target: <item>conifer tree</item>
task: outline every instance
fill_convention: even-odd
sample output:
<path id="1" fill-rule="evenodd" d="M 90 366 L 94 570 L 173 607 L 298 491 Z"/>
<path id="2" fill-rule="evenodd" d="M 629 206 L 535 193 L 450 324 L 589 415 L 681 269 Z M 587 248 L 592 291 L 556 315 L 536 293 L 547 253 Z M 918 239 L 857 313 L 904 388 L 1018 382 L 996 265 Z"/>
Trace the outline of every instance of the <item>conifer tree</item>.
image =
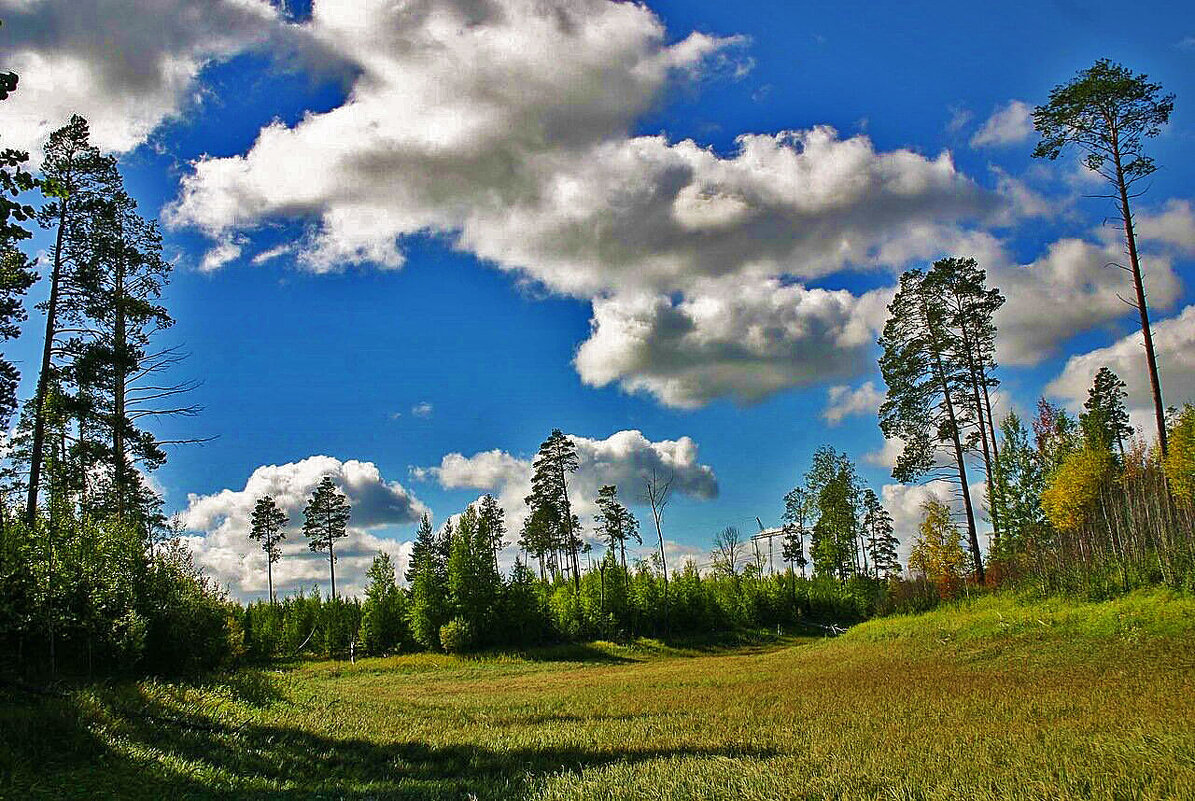
<path id="1" fill-rule="evenodd" d="M 1041 137 L 1033 152 L 1033 157 L 1054 160 L 1065 150 L 1075 148 L 1084 153 L 1084 165 L 1112 185 L 1113 194 L 1103 196 L 1114 200 L 1119 211 L 1129 266 L 1118 265 L 1131 275 L 1136 296 L 1135 305 L 1139 317 L 1161 453 L 1164 459 L 1167 452 L 1167 432 L 1161 384 L 1146 300 L 1146 293 L 1130 200 L 1145 192 L 1136 185 L 1157 171 L 1154 159 L 1144 154 L 1144 140 L 1156 137 L 1167 123 L 1174 107 L 1174 94 L 1163 94 L 1161 85 L 1149 82 L 1147 74 L 1134 74 L 1129 68 L 1103 58 L 1070 81 L 1051 90 L 1047 103 L 1034 109 L 1034 126 Z"/>
<path id="2" fill-rule="evenodd" d="M 26 292 L 37 281 L 37 274 L 32 268 L 32 263 L 14 246 L 13 242 L 0 240 L 0 343 L 16 338 L 20 333 L 19 324 L 27 318 L 23 300 Z M 0 429 L 6 430 L 17 405 L 17 388 L 20 378 L 20 370 L 0 352 Z"/>
<path id="3" fill-rule="evenodd" d="M 23 225 L 34 219 L 34 209 L 20 197 L 37 187 L 38 183 L 23 166 L 28 160 L 28 153 L 10 148 L 0 149 L 0 344 L 20 334 L 19 324 L 27 318 L 24 302 L 25 294 L 38 278 L 31 263 L 18 248 L 18 243 L 31 238 L 31 232 Z M 20 370 L 0 352 L 0 430 L 6 430 L 17 405 L 16 393 L 20 378 Z M 0 546 L 3 545 L 8 518 L 9 492 L 17 489 L 15 471 L 7 466 L 0 477 Z M 0 72 L 0 100 L 6 99 L 18 86 L 18 77 L 12 72 Z"/>
<path id="4" fill-rule="evenodd" d="M 525 517 L 519 541 L 519 545 L 530 557 L 538 562 L 540 579 L 545 581 L 549 567 L 555 571 L 553 556 L 560 538 L 558 533 L 562 528 L 559 512 L 554 503 L 541 501 L 533 494 L 526 499 L 529 506 L 528 513 Z"/>
<path id="5" fill-rule="evenodd" d="M 819 489 L 817 497 L 818 518 L 813 527 L 810 551 L 816 575 L 835 576 L 844 581 L 857 570 L 856 558 L 857 550 L 858 519 L 856 515 L 857 488 L 854 483 L 852 475 L 845 466 L 841 466 Z"/>
<path id="6" fill-rule="evenodd" d="M 805 498 L 809 505 L 805 510 L 813 518 L 809 551 L 815 574 L 834 576 L 844 580 L 859 569 L 858 542 L 859 533 L 858 520 L 859 488 L 855 467 L 847 456 L 827 444 L 815 450 L 810 467 L 806 474 L 804 494 L 793 498 Z"/>
<path id="7" fill-rule="evenodd" d="M 267 495 L 257 500 L 251 518 L 251 528 L 248 537 L 259 543 L 266 555 L 269 599 L 271 603 L 275 603 L 275 594 L 272 581 L 272 565 L 281 558 L 281 542 L 285 537 L 285 527 L 289 524 L 289 519 L 285 512 L 277 506 L 272 496 Z"/>
<path id="8" fill-rule="evenodd" d="M 862 524 L 866 546 L 871 555 L 871 568 L 875 578 L 889 578 L 900 575 L 900 568 L 897 551 L 898 541 L 894 534 L 893 522 L 891 516 L 883 506 L 875 492 L 867 487 L 863 492 L 862 502 L 864 513 Z"/>
<path id="9" fill-rule="evenodd" d="M 580 589 L 580 571 L 579 556 L 580 540 L 576 517 L 572 512 L 568 493 L 567 476 L 578 469 L 579 464 L 575 444 L 558 429 L 554 429 L 549 436 L 540 446 L 532 465 L 532 494 L 525 500 L 534 516 L 536 509 L 544 509 L 541 515 L 545 521 L 552 516 L 545 509 L 554 509 L 559 525 L 557 532 L 563 539 L 555 545 L 570 559 L 575 591 Z"/>
<path id="10" fill-rule="evenodd" d="M 80 306 L 88 301 L 87 289 L 74 280 L 79 270 L 102 259 L 91 221 L 99 215 L 99 204 L 113 193 L 119 181 L 114 159 L 104 156 L 90 141 L 88 123 L 76 114 L 65 126 L 51 133 L 45 147 L 42 169 L 44 190 L 47 200 L 37 215 L 42 227 L 55 231 L 55 240 L 50 259 L 49 294 L 43 305 L 46 317 L 39 375 L 33 403 L 26 510 L 26 518 L 31 521 L 36 512 L 47 439 L 48 398 L 52 391 L 60 392 L 65 380 L 56 362 L 66 354 L 63 312 L 73 309 L 74 328 L 86 325 Z"/>
<path id="11" fill-rule="evenodd" d="M 485 494 L 478 503 L 478 517 L 479 535 L 491 552 L 495 571 L 498 571 L 498 558 L 501 551 L 509 544 L 504 538 L 506 533 L 505 512 L 498 504 L 492 494 Z"/>
<path id="12" fill-rule="evenodd" d="M 162 256 L 162 238 L 156 222 L 144 220 L 137 212 L 137 205 L 118 183 L 107 196 L 97 202 L 88 224 L 94 257 L 76 267 L 74 279 L 79 289 L 78 303 L 71 311 L 82 333 L 72 338 L 69 347 L 74 353 L 74 370 L 83 421 L 93 421 L 103 434 L 105 477 L 97 503 L 120 521 L 132 520 L 145 528 L 152 499 L 141 475 L 160 466 L 165 459 L 162 443 L 140 424 L 145 420 L 172 414 L 194 414 L 194 406 L 173 406 L 169 401 L 192 388 L 189 384 L 163 386 L 157 374 L 178 362 L 173 351 L 151 351 L 152 339 L 174 322 L 159 300 L 172 266 Z M 165 408 L 157 405 L 167 399 Z"/>
<path id="13" fill-rule="evenodd" d="M 492 542 L 483 528 L 478 510 L 472 504 L 461 515 L 456 524 L 447 565 L 448 593 L 453 616 L 466 624 L 466 630 L 472 634 L 476 645 L 493 630 L 501 592 L 501 580 L 493 561 Z"/>
<path id="14" fill-rule="evenodd" d="M 330 599 L 336 599 L 334 542 L 347 536 L 347 527 L 350 517 L 350 508 L 347 498 L 337 490 L 330 476 L 325 476 L 315 490 L 304 510 L 305 519 L 303 528 L 304 534 L 309 541 L 309 549 L 313 552 L 327 551 L 330 571 Z"/>
<path id="15" fill-rule="evenodd" d="M 803 578 L 808 562 L 805 551 L 805 540 L 810 531 L 810 523 L 815 515 L 816 499 L 806 487 L 796 487 L 785 496 L 785 510 L 781 518 L 787 522 L 784 528 L 785 534 L 782 543 L 782 558 L 788 561 L 795 577 L 795 569 L 799 567 Z"/>
<path id="16" fill-rule="evenodd" d="M 1032 424 L 1036 446 L 1043 470 L 1046 474 L 1058 468 L 1067 456 L 1079 448 L 1081 441 L 1079 427 L 1075 419 L 1064 409 L 1048 401 L 1044 398 L 1040 398 L 1037 407 L 1037 414 Z"/>
<path id="17" fill-rule="evenodd" d="M 960 403 L 967 407 L 969 417 L 976 425 L 967 441 L 978 441 L 985 468 L 994 541 L 998 542 L 1001 532 L 998 504 L 993 501 L 999 485 L 995 474 L 998 450 L 989 392 L 1000 385 L 995 376 L 996 328 L 993 315 L 1004 305 L 1005 299 L 998 289 L 986 287 L 986 275 L 974 258 L 949 258 L 937 260 L 925 276 L 925 291 L 940 299 L 944 310 L 941 322 L 951 344 L 949 359 L 964 368 L 968 381 L 967 391 L 961 392 Z"/>
<path id="18" fill-rule="evenodd" d="M 996 557 L 1007 558 L 1024 552 L 1030 544 L 1043 545 L 1047 531 L 1046 519 L 1039 500 L 1046 485 L 1042 452 L 1029 441 L 1029 433 L 1018 416 L 1011 412 L 1001 421 L 1002 446 L 999 455 L 998 481 L 1002 484 L 996 500 L 1000 505 L 1001 519 L 1005 521 L 1005 535 L 994 547 Z"/>
<path id="19" fill-rule="evenodd" d="M 925 272 L 913 269 L 903 274 L 879 343 L 882 349 L 879 365 L 888 389 L 879 414 L 880 426 L 886 438 L 899 440 L 904 444 L 891 475 L 904 484 L 943 472 L 937 460 L 941 456 L 954 464 L 944 472 L 954 481 L 964 506 L 968 537 L 975 574 L 982 584 L 985 576 L 966 468 L 966 432 L 976 424 L 967 401 L 973 383 L 967 365 L 956 357 L 962 351 L 946 324 L 950 314 L 942 297 L 926 285 Z"/>
<path id="20" fill-rule="evenodd" d="M 406 578 L 410 588 L 410 603 L 408 607 L 408 616 L 412 637 L 425 648 L 436 649 L 440 647 L 439 636 L 440 628 L 448 621 L 447 604 L 447 559 L 443 542 L 451 537 L 451 528 L 447 527 L 444 536 L 437 536 L 432 527 L 429 517 L 425 514 L 421 519 L 418 527 Z"/>
<path id="21" fill-rule="evenodd" d="M 394 563 L 387 552 L 380 552 L 375 556 L 366 574 L 367 582 L 361 620 L 361 636 L 362 644 L 367 652 L 376 655 L 382 655 L 396 651 L 407 637 L 406 614 L 406 599 L 396 583 Z"/>
<path id="22" fill-rule="evenodd" d="M 1124 382 L 1109 368 L 1101 367 L 1096 374 L 1084 405 L 1085 412 L 1079 414 L 1079 427 L 1087 443 L 1092 446 L 1100 446 L 1111 452 L 1115 448 L 1123 458 L 1125 451 L 1124 440 L 1133 433 L 1124 399 L 1127 395 Z"/>
<path id="23" fill-rule="evenodd" d="M 598 536 L 610 550 L 619 552 L 622 569 L 627 571 L 626 554 L 626 541 L 633 538 L 638 544 L 643 544 L 639 532 L 639 523 L 632 513 L 617 499 L 617 489 L 615 485 L 605 485 L 600 488 L 596 502 L 598 513 L 594 518 Z"/>

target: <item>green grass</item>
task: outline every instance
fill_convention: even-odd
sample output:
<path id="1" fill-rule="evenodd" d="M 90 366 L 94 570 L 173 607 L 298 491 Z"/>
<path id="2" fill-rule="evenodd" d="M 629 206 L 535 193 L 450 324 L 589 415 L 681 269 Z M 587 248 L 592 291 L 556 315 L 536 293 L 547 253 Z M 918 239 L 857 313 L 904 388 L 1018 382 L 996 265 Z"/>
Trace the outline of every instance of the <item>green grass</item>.
<path id="1" fill-rule="evenodd" d="M 348 663 L 306 663 L 274 671 L 245 671 L 203 683 L 142 682 L 79 689 L 65 699 L 0 696 L 0 796 L 7 798 L 395 798 L 602 799 L 625 798 L 1134 799 L 1195 798 L 1195 600 L 1152 591 L 1101 604 L 988 596 L 923 616 L 872 621 L 837 639 L 756 640 L 734 646 L 601 643 L 471 659 L 422 654 Z"/>

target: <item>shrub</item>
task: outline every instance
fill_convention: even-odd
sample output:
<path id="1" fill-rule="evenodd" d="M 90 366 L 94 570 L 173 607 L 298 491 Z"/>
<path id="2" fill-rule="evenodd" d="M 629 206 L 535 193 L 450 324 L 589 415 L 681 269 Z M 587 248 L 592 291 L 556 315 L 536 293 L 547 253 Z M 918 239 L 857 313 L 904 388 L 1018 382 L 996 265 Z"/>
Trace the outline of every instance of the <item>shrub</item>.
<path id="1" fill-rule="evenodd" d="M 468 622 L 460 618 L 455 618 L 442 626 L 439 633 L 441 646 L 446 653 L 460 653 L 468 651 L 472 647 L 474 640 L 472 629 Z"/>

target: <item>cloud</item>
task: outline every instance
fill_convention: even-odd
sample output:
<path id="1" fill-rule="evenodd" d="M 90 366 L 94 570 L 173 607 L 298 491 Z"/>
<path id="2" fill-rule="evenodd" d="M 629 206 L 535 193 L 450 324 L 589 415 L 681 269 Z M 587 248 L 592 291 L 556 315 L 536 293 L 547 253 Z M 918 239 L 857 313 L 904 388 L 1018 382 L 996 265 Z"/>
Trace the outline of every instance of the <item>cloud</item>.
<path id="1" fill-rule="evenodd" d="M 165 216 L 173 225 L 198 227 L 216 240 L 281 219 L 305 221 L 309 233 L 298 242 L 297 264 L 313 271 L 336 271 L 358 263 L 401 268 L 406 237 L 433 233 L 525 282 L 594 302 L 594 333 L 575 362 L 585 382 L 647 392 L 675 405 L 694 406 L 722 396 L 747 401 L 809 380 L 839 360 L 812 356 L 834 352 L 817 337 L 865 330 L 814 308 L 820 303 L 858 308 L 867 302 L 796 285 L 851 267 L 875 267 L 884 248 L 915 226 L 952 225 L 989 216 L 1001 201 L 957 170 L 948 152 L 928 157 L 910 150 L 878 151 L 866 135 L 843 138 L 831 127 L 739 136 L 731 153 L 718 153 L 693 141 L 631 135 L 641 118 L 679 85 L 738 71 L 744 39 L 695 33 L 672 43 L 659 19 L 643 5 L 586 0 L 545 4 L 523 0 L 460 3 L 426 0 L 408 5 L 373 3 L 347 8 L 317 3 L 306 33 L 358 69 L 345 103 L 289 126 L 278 121 L 264 128 L 246 153 L 196 161 Z M 692 326 L 691 335 L 652 347 L 635 342 L 635 330 L 668 324 Z M 788 315 L 762 294 L 771 286 L 803 305 L 800 314 Z M 851 333 L 839 378 L 850 376 L 863 349 Z M 768 325 L 788 338 L 774 346 L 747 343 Z M 789 355 L 784 348 L 808 346 L 810 357 Z M 740 285 L 751 286 L 752 300 L 734 297 Z"/>
<path id="2" fill-rule="evenodd" d="M 416 417 L 425 419 L 431 417 L 434 411 L 433 404 L 427 401 L 416 403 L 411 409 L 411 414 Z"/>
<path id="3" fill-rule="evenodd" d="M 869 368 L 891 286 L 860 295 L 816 285 L 844 269 L 900 269 L 937 253 L 976 253 L 1011 300 L 1002 313 L 1002 358 L 1012 364 L 1034 364 L 1076 332 L 1120 318 L 1117 276 L 1071 272 L 1069 262 L 1108 260 L 1097 246 L 1055 246 L 1024 269 L 1005 255 L 1002 241 L 974 226 L 1049 215 L 1052 205 L 1020 180 L 997 172 L 996 191 L 986 191 L 956 168 L 949 152 L 927 156 L 908 149 L 880 151 L 866 135 L 844 137 L 830 127 L 740 135 L 730 152 L 633 132 L 676 88 L 720 76 L 736 78 L 749 66 L 742 37 L 696 33 L 674 38 L 646 5 L 599 0 L 444 0 L 317 2 L 306 22 L 290 22 L 266 0 L 205 0 L 175 9 L 180 0 L 151 0 L 153 13 L 116 13 L 134 0 L 117 0 L 85 30 L 77 2 L 2 0 L 16 15 L 0 36 L 23 29 L 13 52 L 79 54 L 108 147 L 129 148 L 185 109 L 204 65 L 251 50 L 281 57 L 300 51 L 308 68 L 351 76 L 343 102 L 288 125 L 275 120 L 240 155 L 201 158 L 190 167 L 164 216 L 172 225 L 198 228 L 214 242 L 201 267 L 212 271 L 244 257 L 259 230 L 283 219 L 307 226 L 295 241 L 256 253 L 255 265 L 289 253 L 300 268 L 331 272 L 364 262 L 385 269 L 403 266 L 405 238 L 433 234 L 526 283 L 592 302 L 591 336 L 579 346 L 573 363 L 584 383 L 649 394 L 666 405 L 690 409 L 723 397 L 744 404 L 792 387 L 856 380 Z M 1157 242 L 1178 249 L 1189 207 L 1174 203 L 1158 218 Z M 1151 293 L 1163 306 L 1178 294 L 1169 261 L 1151 261 Z M 28 101 L 43 115 L 52 115 L 56 92 L 74 104 L 80 96 L 65 82 Z M 988 121 L 1025 115 L 1026 105 L 1016 100 Z M 32 69 L 21 91 L 37 83 Z"/>
<path id="4" fill-rule="evenodd" d="M 964 505 L 956 483 L 945 480 L 934 480 L 921 485 L 897 484 L 885 484 L 880 491 L 881 503 L 893 518 L 894 535 L 899 539 L 898 554 L 902 567 L 907 570 L 908 559 L 921 522 L 924 516 L 924 504 L 931 499 L 938 500 L 951 508 L 955 520 L 963 536 L 964 549 L 968 551 Z M 971 484 L 969 489 L 974 510 L 981 548 L 985 547 L 986 534 L 992 528 L 984 518 L 985 482 L 979 481 Z"/>
<path id="5" fill-rule="evenodd" d="M 1195 255 L 1195 208 L 1189 200 L 1169 199 L 1160 210 L 1147 209 L 1136 213 L 1135 218 L 1136 229 L 1140 238 L 1162 244 L 1186 255 Z"/>
<path id="6" fill-rule="evenodd" d="M 201 261 L 199 269 L 203 273 L 213 272 L 240 257 L 246 240 L 245 236 L 232 236 L 225 239 L 206 252 Z M 257 263 L 256 257 L 253 262 Z"/>
<path id="7" fill-rule="evenodd" d="M 880 448 L 874 451 L 867 452 L 862 455 L 862 461 L 867 464 L 890 469 L 894 467 L 904 447 L 904 441 L 899 438 L 885 438 Z"/>
<path id="8" fill-rule="evenodd" d="M 999 167 L 993 165 L 990 169 L 997 181 L 996 192 L 1007 200 L 1008 223 L 1013 223 L 1019 220 L 1035 218 L 1051 219 L 1070 206 L 1071 198 L 1062 200 L 1045 197 L 1030 187 L 1025 180 L 1015 177 Z"/>
<path id="9" fill-rule="evenodd" d="M 301 533 L 303 510 L 317 484 L 329 475 L 352 504 L 349 536 L 336 544 L 338 590 L 350 595 L 361 591 L 364 573 L 377 552 L 383 550 L 395 557 L 401 573 L 409 556 L 410 544 L 378 535 L 381 531 L 417 521 L 428 508 L 398 482 L 385 480 L 374 463 L 312 455 L 298 462 L 257 467 L 240 490 L 227 489 L 208 495 L 189 494 L 187 507 L 179 515 L 184 528 L 199 535 L 187 538 L 198 565 L 240 597 L 262 595 L 266 588 L 265 557 L 258 544 L 247 539 L 253 507 L 259 498 L 270 494 L 291 519 L 281 561 L 274 565 L 275 590 L 286 590 L 318 583 L 326 589 L 328 574 L 326 554 L 311 554 Z"/>
<path id="10" fill-rule="evenodd" d="M 579 347 L 574 363 L 585 384 L 601 387 L 616 382 L 626 391 L 649 393 L 667 406 L 695 408 L 721 396 L 749 403 L 786 388 L 815 384 L 828 379 L 852 377 L 870 367 L 874 338 L 890 296 L 887 289 L 858 296 L 844 290 L 812 289 L 774 279 L 736 282 L 733 289 L 722 282 L 709 282 L 679 301 L 665 296 L 615 296 L 595 300 L 590 337 Z"/>
<path id="11" fill-rule="evenodd" d="M 1131 282 L 1126 273 L 1110 264 L 1125 261 L 1120 244 L 1097 245 L 1077 238 L 1064 238 L 1049 244 L 1045 253 L 1032 263 L 1018 267 L 999 265 L 993 272 L 993 283 L 1002 289 L 1007 299 L 997 321 L 1001 330 L 998 355 L 1004 363 L 1016 365 L 1035 365 L 1055 353 L 1057 347 L 1075 334 L 1123 319 L 1130 310 L 1121 298 L 1132 296 Z M 1171 308 L 1181 295 L 1181 284 L 1169 255 L 1154 253 L 1142 256 L 1149 266 L 1149 290 L 1151 302 L 1156 309 Z"/>
<path id="12" fill-rule="evenodd" d="M 847 416 L 876 414 L 885 398 L 885 393 L 877 388 L 873 381 L 868 381 L 858 387 L 853 389 L 847 385 L 832 385 L 827 392 L 827 404 L 821 416 L 832 426 L 839 425 Z"/>
<path id="13" fill-rule="evenodd" d="M 603 484 L 617 484 L 623 503 L 639 506 L 644 481 L 654 470 L 662 476 L 674 475 L 673 489 L 679 495 L 701 500 L 714 499 L 720 490 L 712 467 L 699 463 L 697 445 L 690 437 L 651 442 L 639 430 L 623 430 L 601 440 L 575 435 L 569 435 L 577 450 L 579 469 L 569 480 L 571 502 L 585 529 L 589 529 L 595 509 L 592 501 Z M 434 480 L 447 489 L 474 489 L 493 493 L 506 512 L 509 527 L 517 533 L 526 510 L 524 499 L 531 491 L 531 459 L 495 449 L 468 456 L 458 453 L 445 454 L 438 466 L 412 468 L 412 476 L 417 480 Z"/>
<path id="14" fill-rule="evenodd" d="M 0 13 L 5 23 L 0 32 L 6 67 L 20 74 L 19 90 L 5 103 L 5 143 L 37 153 L 49 132 L 65 124 L 72 112 L 89 119 L 94 143 L 107 151 L 124 153 L 140 145 L 165 121 L 177 118 L 198 100 L 197 80 L 204 67 L 253 49 L 280 51 L 297 29 L 285 23 L 277 7 L 266 0 L 110 0 L 103 2 L 72 0 L 0 0 Z"/>
<path id="15" fill-rule="evenodd" d="M 1032 107 L 1020 100 L 1013 100 L 1004 106 L 997 108 L 970 141 L 971 146 L 976 148 L 998 146 L 1004 146 L 1021 143 L 1027 140 L 1033 134 Z"/>
<path id="16" fill-rule="evenodd" d="M 294 252 L 295 246 L 290 243 L 284 243 L 274 247 L 261 251 L 252 258 L 252 264 L 256 266 Z"/>
<path id="17" fill-rule="evenodd" d="M 971 121 L 974 115 L 972 111 L 964 106 L 960 105 L 953 105 L 948 109 L 951 115 L 946 125 L 946 131 L 951 134 L 956 134 L 963 130 Z"/>
<path id="18" fill-rule="evenodd" d="M 1102 367 L 1108 367 L 1126 383 L 1127 403 L 1134 410 L 1151 410 L 1135 415 L 1135 419 L 1148 421 L 1147 431 L 1153 431 L 1152 402 L 1140 331 L 1135 331 L 1110 345 L 1068 358 L 1060 374 L 1047 385 L 1046 392 L 1053 396 L 1065 399 L 1072 408 L 1079 408 L 1086 399 L 1095 374 Z M 1153 321 L 1152 330 L 1165 403 L 1180 406 L 1195 399 L 1195 306 L 1188 306 L 1175 317 Z"/>

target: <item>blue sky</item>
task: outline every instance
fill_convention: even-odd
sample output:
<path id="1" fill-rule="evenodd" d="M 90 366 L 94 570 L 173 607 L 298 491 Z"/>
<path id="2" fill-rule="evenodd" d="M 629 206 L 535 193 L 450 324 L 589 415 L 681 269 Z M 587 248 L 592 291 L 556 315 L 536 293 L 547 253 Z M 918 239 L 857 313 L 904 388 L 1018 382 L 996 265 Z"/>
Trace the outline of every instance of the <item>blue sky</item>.
<path id="1" fill-rule="evenodd" d="M 200 562 L 244 597 L 261 592 L 257 556 L 242 539 L 246 504 L 262 488 L 297 500 L 321 470 L 335 470 L 367 520 L 345 559 L 351 577 L 380 546 L 402 557 L 419 510 L 443 520 L 488 489 L 517 517 L 526 458 L 553 427 L 590 441 L 577 493 L 618 478 L 632 497 L 649 466 L 677 470 L 683 486 L 665 521 L 677 554 L 704 552 L 719 527 L 777 523 L 784 493 L 799 481 L 814 447 L 827 442 L 849 452 L 907 532 L 927 490 L 895 486 L 888 474 L 876 419 L 875 331 L 898 272 L 943 254 L 976 255 L 1010 298 L 1001 323 L 1003 406 L 1028 410 L 1043 391 L 1073 406 L 1097 365 L 1109 363 L 1128 381 L 1135 410 L 1147 405 L 1119 272 L 1101 267 L 1118 249 L 1107 206 L 1073 160 L 1034 163 L 1025 112 L 1094 59 L 1107 56 L 1148 74 L 1179 97 L 1171 125 L 1150 147 L 1162 168 L 1138 206 L 1169 404 L 1195 396 L 1189 276 L 1195 253 L 1191 150 L 1195 125 L 1195 11 L 1173 3 L 1136 3 L 1128 25 L 1123 4 L 837 4 L 661 2 L 631 7 L 590 0 L 541 4 L 510 0 L 290 4 L 285 10 L 260 0 L 110 2 L 97 18 L 87 0 L 0 1 L 0 45 L 22 86 L 0 112 L 4 143 L 33 149 L 74 110 L 91 119 L 98 143 L 120 155 L 127 182 L 147 215 L 162 216 L 176 269 L 166 300 L 178 323 L 166 336 L 192 353 L 179 376 L 200 379 L 201 416 L 168 424 L 163 434 L 218 437 L 204 446 L 178 449 L 155 475 L 169 510 L 184 512 Z M 40 320 L 36 312 L 11 350 L 31 382 Z M 294 586 L 323 576 L 295 547 L 284 582 Z"/>

